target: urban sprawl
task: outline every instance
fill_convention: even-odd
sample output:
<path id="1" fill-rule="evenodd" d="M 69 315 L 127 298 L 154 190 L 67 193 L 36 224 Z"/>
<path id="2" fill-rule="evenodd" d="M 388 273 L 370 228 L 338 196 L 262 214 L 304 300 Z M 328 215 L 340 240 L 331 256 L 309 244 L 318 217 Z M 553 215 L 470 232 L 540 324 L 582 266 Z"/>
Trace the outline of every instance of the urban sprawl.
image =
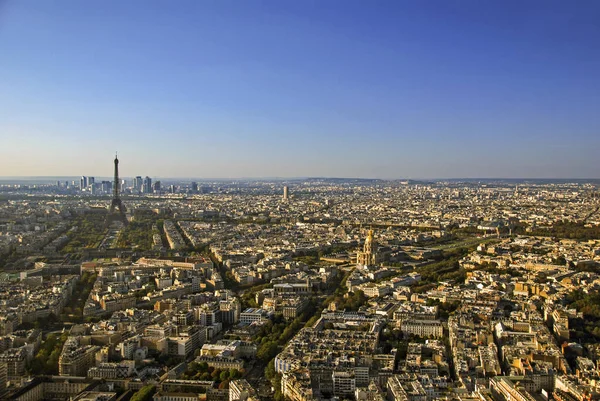
<path id="1" fill-rule="evenodd" d="M 346 179 L 311 179 L 248 181 L 153 181 L 149 178 L 119 179 L 115 161 L 115 180 L 95 182 L 92 177 L 48 183 L 0 183 L 0 400 L 181 401 L 214 400 L 501 401 L 600 401 L 600 205 L 595 182 L 541 181 L 397 181 Z"/>

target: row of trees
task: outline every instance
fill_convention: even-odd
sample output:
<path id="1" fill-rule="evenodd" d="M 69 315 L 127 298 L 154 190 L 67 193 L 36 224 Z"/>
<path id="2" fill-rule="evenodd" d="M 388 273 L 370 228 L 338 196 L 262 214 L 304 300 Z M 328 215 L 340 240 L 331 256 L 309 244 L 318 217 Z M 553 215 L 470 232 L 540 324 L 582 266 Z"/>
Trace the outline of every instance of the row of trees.
<path id="1" fill-rule="evenodd" d="M 321 305 L 309 319 L 305 323 L 304 327 L 312 327 L 318 320 L 321 316 L 321 311 L 329 305 L 333 301 L 338 297 L 342 297 L 347 292 L 347 288 L 345 284 L 347 280 L 350 276 L 353 270 L 347 272 L 343 276 L 339 273 L 328 285 L 328 290 L 331 291 L 333 290 L 333 294 L 328 297 L 323 301 Z"/>
<path id="2" fill-rule="evenodd" d="M 41 346 L 38 352 L 32 360 L 29 367 L 31 374 L 36 375 L 46 374 L 47 375 L 58 375 L 58 363 L 64 342 L 68 339 L 68 333 L 65 332 L 60 335 L 53 333 L 49 334 Z"/>
<path id="3" fill-rule="evenodd" d="M 158 230 L 152 230 L 153 222 L 150 220 L 144 220 L 140 221 L 134 220 L 128 224 L 128 225 L 120 234 L 117 243 L 117 248 L 134 248 L 140 250 L 151 250 L 153 246 L 153 235 L 158 234 Z"/>
<path id="4" fill-rule="evenodd" d="M 412 290 L 416 293 L 424 292 L 434 287 L 440 281 L 452 281 L 463 282 L 466 278 L 466 273 L 465 269 L 461 267 L 459 261 L 475 248 L 471 247 L 460 247 L 444 251 L 441 257 L 436 261 L 419 268 L 418 271 L 421 275 L 421 282 L 417 285 L 413 286 Z"/>
<path id="5" fill-rule="evenodd" d="M 517 269 L 511 268 L 500 268 L 496 262 L 491 262 L 483 261 L 477 268 L 477 270 L 485 271 L 491 274 L 508 274 L 513 277 L 518 277 L 522 275 Z"/>
<path id="6" fill-rule="evenodd" d="M 106 234 L 105 221 L 106 213 L 90 213 L 76 218 L 74 225 L 77 229 L 68 232 L 66 236 L 70 239 L 62 249 L 62 253 L 72 253 L 77 251 L 81 248 L 94 248 L 98 247 Z"/>
<path id="7" fill-rule="evenodd" d="M 365 305 L 368 299 L 362 290 L 357 290 L 351 293 L 348 293 L 344 296 L 340 295 L 336 295 L 333 300 L 336 304 L 336 309 L 341 310 L 354 311 L 358 311 L 361 306 Z"/>
<path id="8" fill-rule="evenodd" d="M 122 248 L 133 248 L 144 251 L 153 249 L 153 234 L 161 234 L 162 224 L 163 222 L 162 217 L 150 210 L 136 210 L 134 213 L 133 218 L 126 228 L 121 231 L 117 243 L 117 247 Z"/>
<path id="9" fill-rule="evenodd" d="M 281 315 L 277 315 L 273 322 L 269 322 L 261 327 L 254 337 L 254 341 L 259 344 L 257 354 L 257 358 L 266 363 L 275 357 L 279 351 L 280 347 L 282 347 L 299 331 L 316 311 L 316 303 L 314 299 L 311 299 L 308 306 L 303 313 L 290 322 L 285 322 Z"/>
<path id="10" fill-rule="evenodd" d="M 269 334 L 268 327 L 261 331 L 260 334 L 266 334 L 261 339 L 261 344 L 256 356 L 263 361 L 268 361 L 265 370 L 265 376 L 270 382 L 275 391 L 273 398 L 276 401 L 284 401 L 284 397 L 281 391 L 281 375 L 276 373 L 274 366 L 274 359 L 278 353 L 280 348 L 286 344 L 298 331 L 304 327 L 312 326 L 320 316 L 321 309 L 317 308 L 317 304 L 313 298 L 307 309 L 281 332 L 277 328 Z"/>
<path id="11" fill-rule="evenodd" d="M 284 401 L 285 399 L 281 391 L 281 375 L 276 372 L 274 365 L 274 359 L 272 359 L 267 365 L 265 369 L 265 377 L 270 381 L 272 386 L 275 390 L 273 398 L 276 401 Z"/>
<path id="12" fill-rule="evenodd" d="M 135 393 L 133 395 L 130 400 L 131 401 L 148 401 L 152 400 L 153 396 L 156 391 L 156 386 L 152 385 L 146 385 L 139 390 Z"/>
<path id="13" fill-rule="evenodd" d="M 212 380 L 220 383 L 241 378 L 243 376 L 243 372 L 236 369 L 220 369 L 209 366 L 206 362 L 193 362 L 188 364 L 185 372 L 182 377 L 183 379 L 194 380 Z"/>
<path id="14" fill-rule="evenodd" d="M 2 254 L 0 252 L 0 269 L 2 269 L 6 266 L 14 262 L 19 259 L 19 256 L 16 251 L 16 248 L 12 248 L 10 252 Z"/>
<path id="15" fill-rule="evenodd" d="M 258 308 L 259 306 L 256 300 L 256 294 L 264 289 L 273 287 L 271 283 L 266 283 L 253 286 L 251 289 L 246 291 L 239 297 L 240 299 L 242 310 L 249 308 Z"/>
<path id="16" fill-rule="evenodd" d="M 436 283 L 442 280 L 460 280 L 466 278 L 466 272 L 460 267 L 459 262 L 460 257 L 453 256 L 430 264 L 419 268 L 418 272 L 421 274 L 421 285 L 429 283 Z"/>
<path id="17" fill-rule="evenodd" d="M 72 321 L 78 323 L 83 320 L 83 309 L 90 293 L 97 278 L 97 274 L 87 271 L 82 274 L 75 287 L 73 294 L 68 303 L 63 310 L 61 317 L 61 321 Z"/>
<path id="18" fill-rule="evenodd" d="M 580 288 L 571 292 L 566 298 L 568 307 L 574 308 L 583 313 L 584 319 L 572 319 L 570 325 L 576 336 L 581 342 L 596 342 L 600 341 L 600 291 L 596 290 L 585 294 Z"/>
<path id="19" fill-rule="evenodd" d="M 447 320 L 450 315 L 460 307 L 461 303 L 460 301 L 442 302 L 436 299 L 431 299 L 431 298 L 426 301 L 427 306 L 438 306 L 439 317 L 442 319 Z"/>
<path id="20" fill-rule="evenodd" d="M 596 239 L 600 239 L 600 226 L 587 226 L 583 223 L 579 222 L 557 222 L 552 227 L 544 228 L 536 228 L 530 232 L 519 232 L 518 229 L 515 233 L 519 234 L 523 233 L 524 234 L 538 236 L 545 236 L 568 239 L 587 240 Z"/>

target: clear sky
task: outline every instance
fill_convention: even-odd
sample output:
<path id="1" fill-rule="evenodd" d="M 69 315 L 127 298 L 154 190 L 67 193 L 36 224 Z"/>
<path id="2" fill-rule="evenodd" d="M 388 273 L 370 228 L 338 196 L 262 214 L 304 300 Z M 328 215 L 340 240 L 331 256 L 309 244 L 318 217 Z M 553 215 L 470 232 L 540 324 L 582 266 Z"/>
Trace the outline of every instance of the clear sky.
<path id="1" fill-rule="evenodd" d="M 111 175 L 113 153 L 118 149 L 122 176 L 147 175 L 157 177 L 288 177 L 311 176 L 405 178 L 483 177 L 600 178 L 600 1 L 424 0 L 359 1 L 347 0 L 173 0 L 0 0 L 0 176 L 39 175 Z"/>

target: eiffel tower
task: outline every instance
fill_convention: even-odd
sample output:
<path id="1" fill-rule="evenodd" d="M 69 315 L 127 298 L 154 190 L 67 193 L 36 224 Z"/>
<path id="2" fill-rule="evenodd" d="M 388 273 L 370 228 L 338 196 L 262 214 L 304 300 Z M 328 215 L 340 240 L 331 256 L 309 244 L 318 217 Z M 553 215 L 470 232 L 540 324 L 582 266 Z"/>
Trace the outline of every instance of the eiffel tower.
<path id="1" fill-rule="evenodd" d="M 108 226 L 114 222 L 121 222 L 125 227 L 128 223 L 125 213 L 126 209 L 119 196 L 119 182 L 118 165 L 119 161 L 116 154 L 115 156 L 114 163 L 114 175 L 113 194 L 113 198 L 111 203 L 110 210 L 106 218 L 106 226 Z"/>

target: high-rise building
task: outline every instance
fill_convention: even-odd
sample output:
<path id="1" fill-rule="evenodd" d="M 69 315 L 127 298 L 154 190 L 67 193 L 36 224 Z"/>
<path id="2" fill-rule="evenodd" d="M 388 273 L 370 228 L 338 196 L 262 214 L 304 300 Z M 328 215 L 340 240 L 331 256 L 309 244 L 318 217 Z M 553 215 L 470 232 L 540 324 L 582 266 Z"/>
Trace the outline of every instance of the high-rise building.
<path id="1" fill-rule="evenodd" d="M 143 182 L 143 188 L 142 192 L 147 194 L 152 192 L 152 180 L 150 177 L 146 176 Z"/>
<path id="2" fill-rule="evenodd" d="M 136 176 L 133 182 L 133 186 L 134 192 L 142 192 L 143 186 L 143 180 L 141 176 Z"/>
<path id="3" fill-rule="evenodd" d="M 111 192 L 112 186 L 111 182 L 109 181 L 102 181 L 101 184 L 101 189 L 103 193 L 107 193 Z"/>
<path id="4" fill-rule="evenodd" d="M 83 190 L 88 186 L 88 178 L 86 176 L 82 176 L 80 180 L 80 189 Z"/>
<path id="5" fill-rule="evenodd" d="M 197 182 L 192 182 L 191 184 L 191 188 L 192 192 L 197 193 L 198 191 L 198 186 Z"/>
<path id="6" fill-rule="evenodd" d="M 88 177 L 88 183 L 87 183 L 90 187 L 94 185 L 95 181 L 95 177 Z"/>
<path id="7" fill-rule="evenodd" d="M 289 188 L 288 186 L 284 186 L 283 189 L 283 199 L 284 201 L 288 201 L 289 197 Z"/>
<path id="8" fill-rule="evenodd" d="M 153 186 L 153 191 L 156 192 L 160 192 L 161 188 L 161 183 L 160 181 L 156 181 L 153 185 L 152 188 Z"/>

